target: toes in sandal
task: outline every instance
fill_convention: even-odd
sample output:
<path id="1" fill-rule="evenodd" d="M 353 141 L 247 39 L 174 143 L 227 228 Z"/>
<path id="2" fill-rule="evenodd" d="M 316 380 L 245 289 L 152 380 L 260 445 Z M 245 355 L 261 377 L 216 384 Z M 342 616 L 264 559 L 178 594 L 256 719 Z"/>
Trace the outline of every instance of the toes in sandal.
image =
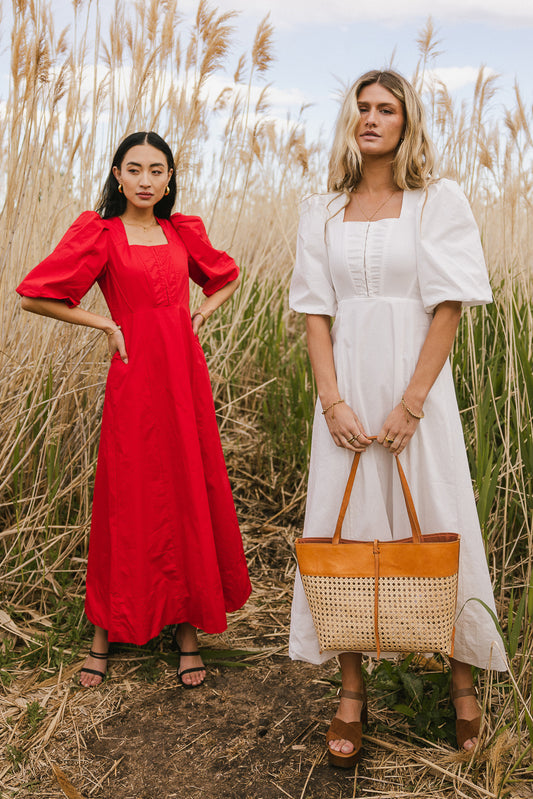
<path id="1" fill-rule="evenodd" d="M 352 699 L 362 700 L 363 704 L 361 711 L 361 721 L 345 722 L 337 717 L 334 717 L 326 735 L 326 740 L 328 756 L 328 761 L 330 765 L 344 768 L 351 768 L 359 761 L 362 753 L 362 739 L 363 725 L 367 725 L 368 717 L 366 697 L 363 693 L 345 690 L 341 690 L 340 696 Z M 332 750 L 329 745 L 330 741 L 343 739 L 348 741 L 354 746 L 353 751 L 349 753 L 345 753 Z"/>
<path id="2" fill-rule="evenodd" d="M 96 675 L 102 678 L 101 682 L 105 680 L 107 672 L 102 671 L 93 669 L 87 667 L 83 667 L 80 671 L 80 674 L 84 673 Z M 95 659 L 105 660 L 107 661 L 108 657 L 108 653 L 101 653 L 95 652 L 91 649 L 89 652 L 89 656 Z M 83 687 L 98 687 L 96 686 L 85 686 L 80 682 Z M 102 683 L 97 683 L 99 685 Z"/>
<path id="3" fill-rule="evenodd" d="M 456 720 L 456 736 L 458 749 L 466 751 L 472 750 L 464 750 L 464 745 L 467 740 L 475 738 L 479 738 L 481 721 L 481 715 L 469 720 L 458 718 Z M 473 696 L 478 697 L 478 691 L 473 687 L 455 690 L 451 687 L 451 699 L 453 705 L 456 698 L 466 696 Z"/>

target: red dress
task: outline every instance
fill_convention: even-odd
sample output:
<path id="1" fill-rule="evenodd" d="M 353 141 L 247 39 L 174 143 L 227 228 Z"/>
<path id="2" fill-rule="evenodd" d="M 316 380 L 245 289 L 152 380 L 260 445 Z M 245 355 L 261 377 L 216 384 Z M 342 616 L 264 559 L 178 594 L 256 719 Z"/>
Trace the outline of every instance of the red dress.
<path id="1" fill-rule="evenodd" d="M 189 276 L 210 295 L 238 276 L 239 269 L 231 258 L 211 246 L 200 218 L 176 214 L 159 222 L 169 243 L 155 246 L 129 245 L 121 218 L 102 219 L 94 212 L 85 212 L 74 222 L 51 255 L 33 269 L 16 290 L 23 296 L 63 300 L 73 308 L 96 280 L 104 294 L 113 320 L 122 326 L 129 362 L 125 365 L 117 353 L 113 356 L 107 379 L 93 503 L 86 588 L 86 612 L 90 621 L 108 631 L 109 640 L 143 644 L 158 634 L 165 625 L 186 622 L 211 634 L 226 630 L 226 614 L 243 606 L 251 591 L 240 534 L 218 432 L 209 377 L 201 345 L 192 330 L 189 305 Z"/>

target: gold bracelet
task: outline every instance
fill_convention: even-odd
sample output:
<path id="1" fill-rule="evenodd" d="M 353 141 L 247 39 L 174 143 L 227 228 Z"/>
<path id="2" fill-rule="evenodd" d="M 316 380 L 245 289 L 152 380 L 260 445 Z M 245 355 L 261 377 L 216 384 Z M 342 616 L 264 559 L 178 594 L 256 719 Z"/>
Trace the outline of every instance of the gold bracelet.
<path id="1" fill-rule="evenodd" d="M 118 326 L 113 330 L 108 332 L 109 331 L 104 331 L 108 337 L 122 330 L 120 325 L 116 325 Z"/>
<path id="2" fill-rule="evenodd" d="M 341 403 L 345 402 L 344 399 L 340 399 L 332 403 L 328 406 L 322 411 L 322 415 L 324 415 L 332 408 L 336 405 Z"/>
<path id="3" fill-rule="evenodd" d="M 204 325 L 207 321 L 207 318 L 204 313 L 200 311 L 196 311 L 192 316 L 191 318 L 191 322 L 195 317 L 195 316 L 199 315 L 203 318 L 204 322 Z"/>
<path id="4" fill-rule="evenodd" d="M 423 419 L 425 415 L 423 411 L 421 411 L 421 415 L 417 414 L 408 407 L 403 396 L 402 396 L 401 400 L 401 404 L 404 410 L 412 417 L 418 420 Z"/>

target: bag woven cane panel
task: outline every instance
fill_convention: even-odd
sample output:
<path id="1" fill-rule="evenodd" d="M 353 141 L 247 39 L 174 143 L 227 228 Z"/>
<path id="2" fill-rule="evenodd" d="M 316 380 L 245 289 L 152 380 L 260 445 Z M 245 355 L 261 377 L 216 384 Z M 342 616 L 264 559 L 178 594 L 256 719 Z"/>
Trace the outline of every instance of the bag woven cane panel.
<path id="1" fill-rule="evenodd" d="M 448 577 L 436 578 L 406 577 L 388 577 L 379 579 L 378 626 L 381 651 L 441 652 L 450 654 L 455 615 L 458 578 L 456 574 Z M 331 577 L 302 575 L 302 581 L 319 641 L 321 651 L 327 650 L 346 651 L 376 651 L 374 624 L 374 578 Z"/>

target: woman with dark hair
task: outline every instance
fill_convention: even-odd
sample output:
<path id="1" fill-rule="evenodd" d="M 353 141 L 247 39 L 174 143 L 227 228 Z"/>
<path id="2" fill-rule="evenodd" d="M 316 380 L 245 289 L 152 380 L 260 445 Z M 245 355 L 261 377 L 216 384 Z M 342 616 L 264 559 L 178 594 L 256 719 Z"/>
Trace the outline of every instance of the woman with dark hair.
<path id="1" fill-rule="evenodd" d="M 425 126 L 423 104 L 411 84 L 397 73 L 373 71 L 362 76 L 347 92 L 338 120 L 329 167 L 328 194 L 310 196 L 302 205 L 295 266 L 290 295 L 291 308 L 307 315 L 307 341 L 319 397 L 314 422 L 304 536 L 323 537 L 337 517 L 354 453 L 363 453 L 342 532 L 343 538 L 361 540 L 408 538 L 411 533 L 393 458 L 400 453 L 424 533 L 455 532 L 462 534 L 454 657 L 450 659 L 452 699 L 457 715 L 458 748 L 473 749 L 479 736 L 480 714 L 473 685 L 471 666 L 506 670 L 502 642 L 487 608 L 495 609 L 448 358 L 463 307 L 489 303 L 492 298 L 477 227 L 464 193 L 454 181 L 435 178 L 433 150 Z M 360 652 L 321 652 L 299 575 L 295 583 L 289 652 L 292 658 L 319 664 L 338 654 L 343 677 L 339 708 L 327 735 L 328 758 L 333 765 L 351 767 L 360 757 L 366 705 Z M 375 433 L 380 446 L 371 443 Z"/>
<path id="2" fill-rule="evenodd" d="M 196 629 L 215 634 L 227 629 L 226 614 L 243 606 L 250 593 L 250 582 L 217 427 L 209 377 L 197 333 L 213 312 L 232 295 L 239 283 L 239 269 L 228 255 L 212 248 L 200 218 L 171 213 L 176 195 L 175 165 L 170 148 L 155 132 L 138 132 L 126 137 L 118 148 L 96 212 L 85 211 L 68 230 L 51 255 L 34 268 L 18 287 L 23 309 L 64 321 L 94 328 L 107 334 L 111 361 L 106 388 L 94 494 L 86 588 L 86 615 L 95 626 L 93 645 L 81 671 L 80 682 L 85 688 L 100 684 L 105 677 L 109 642 L 115 641 L 144 644 L 168 625 L 175 625 L 175 639 L 181 652 L 177 676 L 186 689 L 200 686 L 206 673 L 198 649 Z M 111 313 L 109 318 L 78 308 L 81 299 L 95 282 L 99 284 Z M 206 299 L 191 314 L 189 307 L 189 277 L 202 287 Z"/>

